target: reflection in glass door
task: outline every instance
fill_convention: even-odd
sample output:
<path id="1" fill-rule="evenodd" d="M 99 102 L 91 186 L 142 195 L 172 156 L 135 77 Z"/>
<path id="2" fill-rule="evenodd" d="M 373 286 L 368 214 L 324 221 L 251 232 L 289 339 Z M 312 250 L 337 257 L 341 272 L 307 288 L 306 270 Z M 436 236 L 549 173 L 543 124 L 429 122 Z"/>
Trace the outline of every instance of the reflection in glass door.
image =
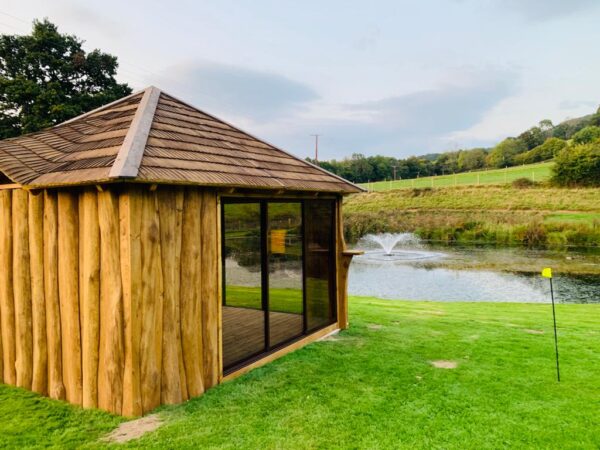
<path id="1" fill-rule="evenodd" d="M 238 362 L 249 358 L 265 350 L 265 318 L 263 306 L 262 284 L 261 233 L 261 203 L 225 203 L 223 207 L 223 255 L 224 263 L 223 322 L 222 326 L 223 340 L 223 367 L 229 367 Z"/>
<path id="2" fill-rule="evenodd" d="M 303 310 L 303 250 L 302 227 L 302 203 L 268 203 L 268 227 L 269 257 L 268 261 L 269 273 L 269 294 L 268 298 L 269 312 L 269 346 L 274 347 L 301 335 L 304 329 Z"/>

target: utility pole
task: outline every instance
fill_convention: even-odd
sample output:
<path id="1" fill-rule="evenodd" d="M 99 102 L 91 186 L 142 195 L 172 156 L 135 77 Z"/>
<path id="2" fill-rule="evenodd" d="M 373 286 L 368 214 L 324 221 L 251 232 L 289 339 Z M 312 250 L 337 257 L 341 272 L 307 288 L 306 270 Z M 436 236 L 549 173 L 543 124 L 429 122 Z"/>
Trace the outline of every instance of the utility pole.
<path id="1" fill-rule="evenodd" d="M 310 136 L 314 136 L 315 138 L 315 161 L 318 162 L 318 152 L 319 134 L 313 134 Z"/>
<path id="2" fill-rule="evenodd" d="M 393 170 L 393 180 L 396 181 L 396 173 L 398 166 L 399 165 L 394 165 L 392 166 Z"/>

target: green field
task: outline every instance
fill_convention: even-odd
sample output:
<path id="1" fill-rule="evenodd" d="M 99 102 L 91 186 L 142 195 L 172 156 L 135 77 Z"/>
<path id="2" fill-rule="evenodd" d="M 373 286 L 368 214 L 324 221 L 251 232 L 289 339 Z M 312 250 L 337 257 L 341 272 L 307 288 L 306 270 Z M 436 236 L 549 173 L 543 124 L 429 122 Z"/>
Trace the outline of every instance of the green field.
<path id="1" fill-rule="evenodd" d="M 509 183 L 520 178 L 527 178 L 535 182 L 547 181 L 551 175 L 552 161 L 543 163 L 499 169 L 485 170 L 472 172 L 460 173 L 453 175 L 436 176 L 402 180 L 390 181 L 384 181 L 360 184 L 370 191 L 382 191 L 395 189 L 410 188 L 437 187 L 479 185 L 488 185 Z"/>
<path id="2" fill-rule="evenodd" d="M 497 448 L 594 449 L 600 447 L 600 415 L 597 408 L 600 395 L 600 305 L 557 305 L 562 381 L 556 383 L 551 312 L 549 305 L 527 304 L 451 303 L 387 301 L 368 298 L 350 298 L 350 329 L 331 339 L 315 343 L 240 378 L 217 387 L 183 405 L 162 407 L 158 411 L 165 425 L 139 440 L 130 442 L 129 447 L 172 448 L 286 448 L 425 448 L 470 449 Z M 125 419 L 99 412 L 86 411 L 21 390 L 0 384 L 0 448 L 58 447 L 63 448 L 92 448 L 105 446 L 98 440 Z M 445 360 L 458 364 L 455 369 L 435 368 L 431 362 Z"/>

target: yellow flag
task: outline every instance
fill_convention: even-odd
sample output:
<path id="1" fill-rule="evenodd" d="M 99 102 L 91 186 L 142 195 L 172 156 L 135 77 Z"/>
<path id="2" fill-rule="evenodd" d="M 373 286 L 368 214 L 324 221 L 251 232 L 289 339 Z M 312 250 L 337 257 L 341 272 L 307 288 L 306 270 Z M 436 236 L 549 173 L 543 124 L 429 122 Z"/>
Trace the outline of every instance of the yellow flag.
<path id="1" fill-rule="evenodd" d="M 552 278 L 552 269 L 550 268 L 544 268 L 542 271 L 542 276 L 546 278 Z"/>

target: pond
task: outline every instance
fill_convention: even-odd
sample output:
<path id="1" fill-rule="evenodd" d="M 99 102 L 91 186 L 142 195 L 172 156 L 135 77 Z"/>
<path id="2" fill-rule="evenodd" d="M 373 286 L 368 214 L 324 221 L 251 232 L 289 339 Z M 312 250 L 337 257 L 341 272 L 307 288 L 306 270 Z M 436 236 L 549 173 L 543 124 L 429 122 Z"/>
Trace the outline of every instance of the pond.
<path id="1" fill-rule="evenodd" d="M 392 299 L 450 301 L 532 302 L 543 303 L 550 301 L 549 281 L 539 275 L 542 267 L 552 267 L 555 273 L 554 282 L 555 300 L 560 303 L 600 303 L 600 252 L 576 250 L 558 252 L 547 250 L 530 250 L 519 248 L 503 248 L 466 246 L 456 247 L 423 243 L 410 234 L 372 235 L 362 239 L 354 248 L 366 251 L 364 255 L 355 257 L 350 268 L 349 279 L 349 294 Z"/>

